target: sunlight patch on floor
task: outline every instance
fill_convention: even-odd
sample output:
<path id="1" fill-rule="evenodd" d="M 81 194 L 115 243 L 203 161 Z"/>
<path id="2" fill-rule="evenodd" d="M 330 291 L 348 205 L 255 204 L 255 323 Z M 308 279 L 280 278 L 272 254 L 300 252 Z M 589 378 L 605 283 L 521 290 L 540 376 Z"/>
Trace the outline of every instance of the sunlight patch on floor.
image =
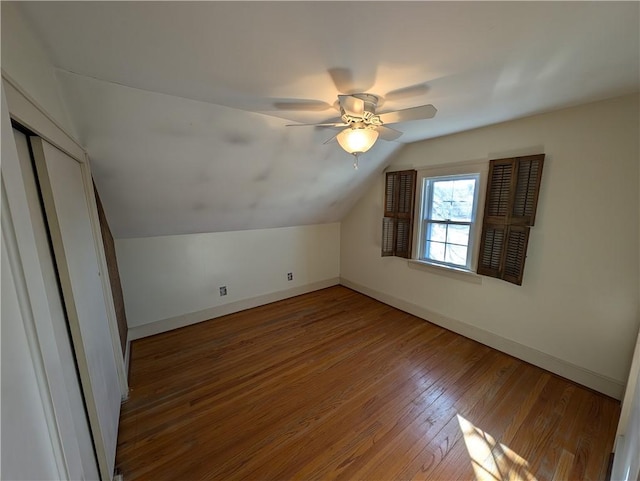
<path id="1" fill-rule="evenodd" d="M 529 463 L 508 447 L 500 443 L 488 433 L 482 430 L 460 415 L 457 415 L 458 420 L 471 461 L 477 481 L 537 481 L 535 477 L 529 470 Z"/>

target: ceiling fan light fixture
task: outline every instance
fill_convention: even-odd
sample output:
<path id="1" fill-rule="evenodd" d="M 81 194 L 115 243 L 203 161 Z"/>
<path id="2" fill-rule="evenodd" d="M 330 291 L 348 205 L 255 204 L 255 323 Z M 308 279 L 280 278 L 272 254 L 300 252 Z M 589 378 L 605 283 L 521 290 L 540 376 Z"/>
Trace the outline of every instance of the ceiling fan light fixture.
<path id="1" fill-rule="evenodd" d="M 343 130 L 337 135 L 336 139 L 340 146 L 347 152 L 351 154 L 360 154 L 368 151 L 375 143 L 379 135 L 376 129 L 366 126 L 358 126 L 354 127 L 350 127 Z"/>

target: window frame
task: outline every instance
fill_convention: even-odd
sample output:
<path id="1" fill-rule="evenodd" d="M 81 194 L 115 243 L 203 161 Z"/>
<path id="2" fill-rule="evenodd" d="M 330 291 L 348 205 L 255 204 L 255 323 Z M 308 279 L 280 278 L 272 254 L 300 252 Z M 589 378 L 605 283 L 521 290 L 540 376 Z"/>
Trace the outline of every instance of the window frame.
<path id="1" fill-rule="evenodd" d="M 416 195 L 414 222 L 414 232 L 412 260 L 421 264 L 451 271 L 476 273 L 478 264 L 480 239 L 482 228 L 482 214 L 484 210 L 485 197 L 487 185 L 487 177 L 489 169 L 489 159 L 480 161 L 461 162 L 431 166 L 417 169 Z M 477 174 L 477 180 L 473 211 L 473 217 L 469 233 L 469 239 L 467 257 L 467 267 L 423 258 L 423 254 L 426 242 L 424 241 L 427 222 L 424 218 L 425 210 L 425 190 L 427 186 L 426 179 L 463 177 Z"/>
<path id="2" fill-rule="evenodd" d="M 471 173 L 469 174 L 461 174 L 438 176 L 430 176 L 422 178 L 423 185 L 421 191 L 422 195 L 421 222 L 421 229 L 420 243 L 418 247 L 418 260 L 422 261 L 459 269 L 470 270 L 476 238 L 473 234 L 477 221 L 480 173 Z M 433 209 L 433 197 L 434 193 L 433 184 L 439 182 L 455 181 L 456 180 L 475 180 L 473 199 L 470 221 L 455 221 L 450 219 L 440 220 L 433 219 L 433 214 L 427 219 L 427 213 Z M 434 225 L 445 225 L 448 232 L 448 227 L 452 225 L 469 226 L 468 241 L 466 245 L 467 251 L 466 257 L 464 265 L 451 262 L 441 261 L 426 257 L 427 243 L 427 239 L 426 235 Z M 462 245 L 450 243 L 446 239 L 443 243 L 446 251 L 448 245 Z"/>

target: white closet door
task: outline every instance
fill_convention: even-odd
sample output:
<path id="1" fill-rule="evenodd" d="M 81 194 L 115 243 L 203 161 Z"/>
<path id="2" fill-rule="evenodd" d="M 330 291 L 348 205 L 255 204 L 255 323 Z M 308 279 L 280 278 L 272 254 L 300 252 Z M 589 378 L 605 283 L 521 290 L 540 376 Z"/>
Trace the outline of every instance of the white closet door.
<path id="1" fill-rule="evenodd" d="M 111 480 L 114 471 L 121 393 L 106 305 L 100 274 L 96 242 L 92 226 L 88 202 L 95 202 L 85 179 L 82 164 L 41 139 L 33 136 L 31 143 L 51 237 L 81 381 L 102 479 Z"/>
<path id="2" fill-rule="evenodd" d="M 48 365 L 46 369 L 49 388 L 52 392 L 52 399 L 65 458 L 70 479 L 84 479 L 88 481 L 95 481 L 99 479 L 98 468 L 77 371 L 63 303 L 60 293 L 54 261 L 50 251 L 49 241 L 29 149 L 29 142 L 26 135 L 14 129 L 13 133 L 19 161 L 22 170 L 25 190 L 32 221 L 34 235 L 47 298 L 47 305 L 51 313 L 49 330 L 35 322 L 41 350 L 47 349 L 51 342 L 55 343 L 61 369 L 62 379 Z"/>

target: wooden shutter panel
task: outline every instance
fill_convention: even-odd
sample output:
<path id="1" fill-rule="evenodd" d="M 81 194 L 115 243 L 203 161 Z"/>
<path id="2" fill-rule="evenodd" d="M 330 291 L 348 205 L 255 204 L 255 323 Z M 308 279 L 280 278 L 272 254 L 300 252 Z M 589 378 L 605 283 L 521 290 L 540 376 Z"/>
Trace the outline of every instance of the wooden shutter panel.
<path id="1" fill-rule="evenodd" d="M 523 275 L 529 236 L 529 227 L 534 224 L 538 200 L 544 158 L 544 154 L 531 156 L 493 160 L 490 163 L 485 209 L 480 247 L 480 257 L 477 270 L 478 274 L 499 278 L 518 285 L 522 284 Z"/>
<path id="2" fill-rule="evenodd" d="M 531 156 L 518 158 L 517 167 L 517 177 L 515 185 L 511 215 L 511 224 L 523 225 L 530 226 L 534 225 L 544 158 L 544 155 Z"/>
<path id="3" fill-rule="evenodd" d="M 495 161 L 491 161 L 487 191 L 485 211 L 485 221 L 491 223 L 505 223 L 510 211 L 509 206 L 513 188 L 512 184 L 515 179 L 514 173 L 515 167 L 515 159 L 502 159 Z"/>
<path id="4" fill-rule="evenodd" d="M 522 226 L 488 225 L 483 227 L 482 238 L 480 248 L 480 257 L 478 267 L 478 274 L 502 279 L 518 285 L 522 284 L 523 274 L 529 235 L 529 227 Z"/>
<path id="5" fill-rule="evenodd" d="M 396 231 L 395 252 L 395 256 L 406 258 L 411 257 L 412 232 L 411 219 L 396 219 Z"/>
<path id="6" fill-rule="evenodd" d="M 480 255 L 477 273 L 483 275 L 494 277 L 500 277 L 500 268 L 502 264 L 502 258 L 504 251 L 504 242 L 506 231 L 506 226 L 502 225 L 484 225 L 483 228 L 480 247 Z"/>
<path id="7" fill-rule="evenodd" d="M 397 212 L 398 208 L 397 208 L 400 172 L 390 172 L 386 174 L 385 204 L 385 209 L 384 216 L 394 216 Z"/>
<path id="8" fill-rule="evenodd" d="M 514 284 L 521 285 L 522 281 L 530 228 L 523 226 L 510 226 L 507 231 L 507 239 L 505 251 L 504 268 L 502 275 L 503 279 Z"/>
<path id="9" fill-rule="evenodd" d="M 415 196 L 416 174 L 415 169 L 406 171 L 390 172 L 386 174 L 384 210 L 382 244 L 382 256 L 395 256 L 409 258 L 411 254 L 413 218 Z"/>
<path id="10" fill-rule="evenodd" d="M 412 217 L 414 206 L 414 202 L 416 178 L 416 171 L 405 171 L 399 173 L 398 190 L 397 213 L 400 216 L 405 216 Z"/>

